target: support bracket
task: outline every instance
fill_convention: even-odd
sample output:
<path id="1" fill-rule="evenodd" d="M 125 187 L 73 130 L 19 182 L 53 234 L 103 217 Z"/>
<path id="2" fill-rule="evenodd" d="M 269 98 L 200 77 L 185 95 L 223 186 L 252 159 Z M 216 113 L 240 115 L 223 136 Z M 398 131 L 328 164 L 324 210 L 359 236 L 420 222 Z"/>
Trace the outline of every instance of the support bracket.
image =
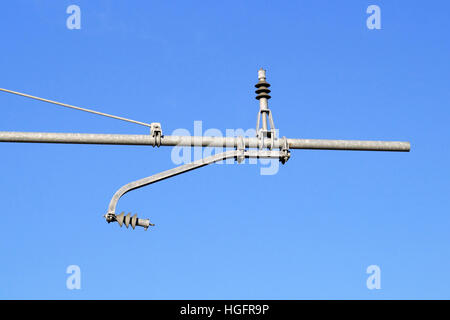
<path id="1" fill-rule="evenodd" d="M 149 226 L 153 226 L 148 219 L 141 219 L 137 218 L 137 214 L 130 218 L 131 213 L 124 217 L 124 213 L 116 216 L 116 207 L 120 198 L 128 192 L 183 173 L 220 161 L 232 158 L 236 160 L 248 158 L 278 158 L 283 164 L 286 160 L 286 155 L 289 159 L 289 155 L 286 154 L 286 150 L 277 151 L 269 150 L 233 150 L 214 155 L 183 165 L 156 174 L 127 184 L 120 188 L 114 195 L 111 200 L 108 208 L 108 212 L 104 216 L 108 223 L 117 222 L 122 226 L 123 221 L 127 227 L 130 223 L 134 229 L 135 226 L 139 226 L 144 227 L 146 231 Z"/>

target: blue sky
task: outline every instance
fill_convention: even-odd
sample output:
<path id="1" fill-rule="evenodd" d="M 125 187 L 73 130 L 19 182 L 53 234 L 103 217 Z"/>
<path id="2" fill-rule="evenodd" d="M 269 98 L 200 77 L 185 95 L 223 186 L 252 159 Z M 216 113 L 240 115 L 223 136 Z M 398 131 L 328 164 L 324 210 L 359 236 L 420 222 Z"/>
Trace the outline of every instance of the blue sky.
<path id="1" fill-rule="evenodd" d="M 170 148 L 117 146 L 26 144 L 0 144 L 2 221 L 0 225 L 0 298 L 54 299 L 369 299 L 450 298 L 449 176 L 450 26 L 448 1 L 224 1 L 21 1 L 5 2 L 0 7 L 1 52 L 0 67 L 1 87 L 148 122 L 160 122 L 166 135 L 181 127 L 193 131 L 193 121 L 202 120 L 204 129 L 254 128 L 258 106 L 253 93 L 258 68 L 267 68 L 273 97 L 269 102 L 279 134 L 292 138 L 400 140 L 412 142 L 411 153 L 293 150 L 291 159 L 275 176 L 260 176 L 258 165 L 212 165 L 127 194 L 117 209 L 150 218 L 157 226 L 146 232 L 106 224 L 102 217 L 114 192 L 123 184 L 173 167 Z M 0 131 L 32 131 L 147 134 L 146 128 L 0 93 Z M 66 29 L 66 8 L 73 3 L 81 7 L 81 30 Z M 81 290 L 66 289 L 66 267 L 77 264 L 81 269 Z M 381 8 L 381 30 L 368 30 L 366 8 L 373 3 Z M 370 264 L 381 267 L 381 290 L 368 290 L 366 269 Z"/>

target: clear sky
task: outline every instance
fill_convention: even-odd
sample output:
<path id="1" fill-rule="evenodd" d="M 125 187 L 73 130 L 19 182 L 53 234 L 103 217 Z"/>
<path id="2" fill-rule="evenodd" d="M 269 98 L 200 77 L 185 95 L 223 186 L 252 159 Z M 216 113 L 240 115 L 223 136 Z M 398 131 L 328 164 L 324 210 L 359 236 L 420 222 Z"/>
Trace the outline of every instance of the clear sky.
<path id="1" fill-rule="evenodd" d="M 254 92 L 258 68 L 265 67 L 272 91 L 270 106 L 281 135 L 293 138 L 355 139 L 411 141 L 411 153 L 293 150 L 291 158 L 274 176 L 261 175 L 259 165 L 212 165 L 129 193 L 119 202 L 118 211 L 132 212 L 157 224 L 149 231 L 120 228 L 117 224 L 107 224 L 102 217 L 113 193 L 125 183 L 174 167 L 169 147 L 28 144 L 1 144 L 0 298 L 63 299 L 322 299 L 450 298 L 449 175 L 450 25 L 448 1 L 82 1 L 4 1 L 0 6 L 0 87 L 6 88 L 147 122 L 160 122 L 165 135 L 183 127 L 193 133 L 194 120 L 202 120 L 204 129 L 254 129 L 258 107 Z M 148 134 L 147 128 L 0 93 L 0 131 L 28 131 Z M 81 290 L 66 289 L 67 267 L 74 264 L 81 268 Z M 81 8 L 81 30 L 66 28 L 67 6 L 74 4 Z M 368 30 L 366 7 L 375 4 L 381 8 L 381 29 Z M 381 289 L 368 290 L 366 268 L 375 264 L 381 269 Z"/>

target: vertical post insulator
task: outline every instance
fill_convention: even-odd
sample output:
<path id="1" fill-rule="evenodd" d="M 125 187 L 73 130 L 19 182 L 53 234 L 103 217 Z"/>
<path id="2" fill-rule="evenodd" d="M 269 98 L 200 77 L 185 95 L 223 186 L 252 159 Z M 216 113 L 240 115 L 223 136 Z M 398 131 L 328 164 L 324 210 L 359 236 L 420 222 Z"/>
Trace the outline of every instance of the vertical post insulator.
<path id="1" fill-rule="evenodd" d="M 261 139 L 268 138 L 273 141 L 275 137 L 275 128 L 271 112 L 268 106 L 268 100 L 272 97 L 268 94 L 272 91 L 269 89 L 270 85 L 266 80 L 266 71 L 261 68 L 258 72 L 258 83 L 254 86 L 258 89 L 255 90 L 256 95 L 256 99 L 259 100 L 260 107 L 259 109 L 256 129 L 257 133 L 257 137 Z M 270 131 L 268 126 L 268 125 L 270 125 Z M 261 125 L 259 124 L 261 119 Z"/>

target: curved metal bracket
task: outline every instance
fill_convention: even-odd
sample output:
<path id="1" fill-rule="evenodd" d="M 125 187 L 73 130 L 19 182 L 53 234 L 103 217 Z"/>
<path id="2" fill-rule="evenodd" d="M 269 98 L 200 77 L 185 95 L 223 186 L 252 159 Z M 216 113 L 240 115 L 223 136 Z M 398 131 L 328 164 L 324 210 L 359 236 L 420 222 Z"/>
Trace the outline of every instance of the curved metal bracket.
<path id="1" fill-rule="evenodd" d="M 124 216 L 124 212 L 120 215 L 116 216 L 115 210 L 118 202 L 121 197 L 130 191 L 143 187 L 168 178 L 208 165 L 213 163 L 231 158 L 235 158 L 236 161 L 243 156 L 245 158 L 276 158 L 284 163 L 286 158 L 289 157 L 288 151 L 248 150 L 244 150 L 242 155 L 242 150 L 231 150 L 195 161 L 172 169 L 161 172 L 156 174 L 127 184 L 120 188 L 114 195 L 111 200 L 108 208 L 108 212 L 104 217 L 108 223 L 116 221 L 122 226 L 123 222 L 127 227 L 130 223 L 134 230 L 135 225 L 144 227 L 146 230 L 149 226 L 153 226 L 148 219 L 139 219 L 135 214 L 132 218 L 130 215 Z"/>

